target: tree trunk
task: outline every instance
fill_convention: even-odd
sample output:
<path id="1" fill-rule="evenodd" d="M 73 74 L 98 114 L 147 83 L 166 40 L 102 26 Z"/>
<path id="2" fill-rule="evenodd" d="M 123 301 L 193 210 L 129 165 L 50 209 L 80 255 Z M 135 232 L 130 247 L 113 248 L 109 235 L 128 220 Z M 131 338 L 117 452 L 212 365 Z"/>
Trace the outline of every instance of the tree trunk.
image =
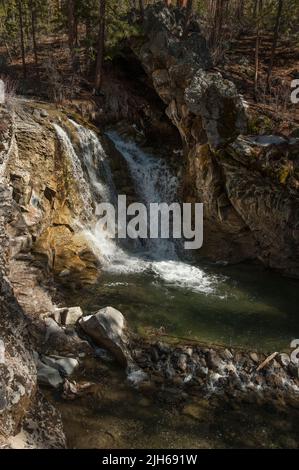
<path id="1" fill-rule="evenodd" d="M 261 39 L 260 41 L 261 27 L 262 3 L 262 0 L 258 0 L 257 9 L 257 16 L 256 37 L 255 58 L 255 78 L 254 82 L 255 98 L 257 100 L 258 91 L 259 79 L 259 57 L 260 45 Z"/>
<path id="2" fill-rule="evenodd" d="M 68 40 L 70 53 L 71 65 L 74 70 L 75 68 L 76 59 L 75 56 L 75 43 L 76 39 L 75 28 L 75 5 L 74 0 L 68 0 Z"/>
<path id="3" fill-rule="evenodd" d="M 139 3 L 140 15 L 143 20 L 144 17 L 144 0 L 139 0 Z"/>
<path id="4" fill-rule="evenodd" d="M 96 64 L 95 87 L 96 91 L 100 90 L 102 84 L 103 66 L 105 46 L 105 22 L 106 4 L 106 0 L 99 0 L 99 32 L 98 37 L 97 60 Z"/>
<path id="5" fill-rule="evenodd" d="M 31 20 L 32 37 L 33 45 L 34 56 L 36 69 L 37 75 L 38 73 L 38 57 L 37 50 L 36 31 L 36 6 L 34 0 L 30 0 Z"/>
<path id="6" fill-rule="evenodd" d="M 225 0 L 216 0 L 215 11 L 213 23 L 213 28 L 210 41 L 211 45 L 213 49 L 216 49 L 221 39 L 223 26 L 224 12 Z"/>
<path id="7" fill-rule="evenodd" d="M 278 4 L 276 20 L 273 37 L 273 40 L 271 53 L 269 66 L 267 76 L 267 84 L 269 90 L 270 88 L 270 81 L 271 79 L 274 62 L 278 41 L 281 22 L 283 9 L 283 0 L 278 0 Z"/>
<path id="8" fill-rule="evenodd" d="M 185 5 L 186 11 L 186 15 L 184 27 L 184 35 L 186 35 L 188 31 L 189 26 L 191 17 L 193 12 L 193 0 L 187 0 L 186 7 Z"/>
<path id="9" fill-rule="evenodd" d="M 241 22 L 244 16 L 244 0 L 239 0 L 237 7 L 237 10 L 236 13 L 239 24 Z"/>
<path id="10" fill-rule="evenodd" d="M 18 0 L 17 4 L 19 17 L 20 33 L 20 40 L 22 59 L 23 75 L 24 79 L 25 79 L 27 75 L 26 62 L 25 53 L 24 34 L 23 16 L 22 1 L 23 0 Z"/>

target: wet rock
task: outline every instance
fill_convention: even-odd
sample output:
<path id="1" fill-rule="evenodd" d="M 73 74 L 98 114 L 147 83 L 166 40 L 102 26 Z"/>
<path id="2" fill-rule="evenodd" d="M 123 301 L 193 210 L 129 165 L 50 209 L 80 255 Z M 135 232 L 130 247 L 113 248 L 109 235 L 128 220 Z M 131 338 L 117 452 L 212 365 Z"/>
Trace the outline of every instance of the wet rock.
<path id="1" fill-rule="evenodd" d="M 193 348 L 191 347 L 187 347 L 183 348 L 184 355 L 185 354 L 191 358 L 193 355 Z"/>
<path id="2" fill-rule="evenodd" d="M 112 307 L 106 307 L 106 308 L 99 310 L 96 314 L 84 317 L 79 322 L 80 326 L 84 331 L 97 345 L 105 348 L 110 351 L 112 355 L 116 358 L 119 363 L 126 367 L 132 362 L 131 355 L 128 348 L 129 343 L 127 325 L 124 317 L 122 313 Z"/>
<path id="3" fill-rule="evenodd" d="M 207 356 L 206 362 L 207 360 L 208 367 L 214 370 L 219 370 L 224 364 L 222 360 L 215 350 L 210 350 Z"/>
<path id="4" fill-rule="evenodd" d="M 229 361 L 233 358 L 233 354 L 232 353 L 229 349 L 225 349 L 220 355 L 221 355 L 222 359 Z"/>
<path id="5" fill-rule="evenodd" d="M 161 342 L 158 342 L 157 345 L 157 347 L 160 353 L 165 355 L 169 353 L 171 349 L 170 346 L 165 343 Z"/>
<path id="6" fill-rule="evenodd" d="M 128 368 L 127 375 L 127 379 L 129 383 L 135 387 L 140 387 L 141 384 L 148 381 L 148 375 L 141 369 L 135 366 L 132 366 Z"/>
<path id="7" fill-rule="evenodd" d="M 177 364 L 178 369 L 179 369 L 183 372 L 185 372 L 187 368 L 187 356 L 183 354 L 181 355 L 180 355 L 178 359 Z"/>

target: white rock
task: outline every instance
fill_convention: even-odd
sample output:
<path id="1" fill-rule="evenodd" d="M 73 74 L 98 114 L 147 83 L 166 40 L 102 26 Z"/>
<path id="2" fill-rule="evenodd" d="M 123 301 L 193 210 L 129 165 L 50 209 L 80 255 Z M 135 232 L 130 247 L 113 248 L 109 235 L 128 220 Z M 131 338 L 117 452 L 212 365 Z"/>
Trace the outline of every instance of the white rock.
<path id="1" fill-rule="evenodd" d="M 56 359 L 56 364 L 60 366 L 63 370 L 67 376 L 68 376 L 72 375 L 75 370 L 79 365 L 79 361 L 77 359 L 73 358 L 62 358 L 57 360 Z"/>
<path id="2" fill-rule="evenodd" d="M 40 360 L 38 363 L 37 370 L 37 374 L 38 382 L 45 385 L 50 385 L 51 387 L 58 388 L 63 382 L 63 380 L 57 369 L 54 368 L 42 363 Z"/>
<path id="3" fill-rule="evenodd" d="M 52 316 L 57 323 L 64 326 L 75 325 L 80 318 L 83 317 L 83 312 L 81 308 L 79 307 L 73 307 L 67 308 L 60 308 L 55 311 Z"/>
<path id="4" fill-rule="evenodd" d="M 128 342 L 126 323 L 125 319 L 121 312 L 111 307 L 107 307 L 100 310 L 94 315 L 83 317 L 80 321 L 80 325 L 87 335 L 99 346 L 103 347 L 111 352 L 111 353 L 122 365 L 127 366 L 132 361 L 131 356 L 127 348 Z"/>
<path id="5" fill-rule="evenodd" d="M 72 375 L 75 369 L 79 366 L 79 362 L 78 360 L 74 358 L 62 357 L 55 358 L 53 357 L 43 356 L 41 362 L 45 364 L 45 365 L 56 369 L 56 370 L 64 375 L 68 376 Z"/>

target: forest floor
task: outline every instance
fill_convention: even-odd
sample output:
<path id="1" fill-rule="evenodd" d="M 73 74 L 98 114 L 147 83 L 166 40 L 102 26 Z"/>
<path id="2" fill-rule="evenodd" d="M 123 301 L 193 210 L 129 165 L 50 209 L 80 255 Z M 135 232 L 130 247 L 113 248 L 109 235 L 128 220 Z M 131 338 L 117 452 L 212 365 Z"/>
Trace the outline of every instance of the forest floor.
<path id="1" fill-rule="evenodd" d="M 299 105 L 291 103 L 291 81 L 299 78 L 299 47 L 294 47 L 294 41 L 286 40 L 280 41 L 277 49 L 270 90 L 266 86 L 266 79 L 272 41 L 272 35 L 264 35 L 261 40 L 259 88 L 257 96 L 254 90 L 255 60 L 255 35 L 244 34 L 232 41 L 230 47 L 224 54 L 224 59 L 214 69 L 222 73 L 224 77 L 234 82 L 244 99 L 250 118 L 250 130 L 251 134 L 262 133 L 269 134 L 274 133 L 288 136 L 293 135 L 299 136 Z M 0 76 L 9 77 L 12 91 L 15 87 L 19 93 L 51 100 L 60 104 L 71 101 L 95 102 L 96 106 L 101 106 L 102 95 L 94 97 L 93 92 L 92 75 L 81 65 L 86 63 L 86 51 L 82 48 L 78 48 L 78 54 L 80 65 L 80 73 L 74 74 L 70 67 L 66 35 L 48 37 L 39 43 L 38 58 L 39 66 L 37 71 L 32 51 L 28 51 L 26 56 L 27 72 L 27 78 L 23 78 L 22 62 L 19 56 L 10 54 L 7 58 L 7 66 L 0 71 Z M 112 59 L 106 62 L 103 89 L 103 94 L 107 93 L 112 95 L 116 92 L 113 88 L 122 88 L 124 93 L 126 86 L 130 87 L 128 74 L 122 84 L 123 77 Z M 7 49 L 3 45 L 0 49 L 0 57 L 7 56 Z M 137 78 L 132 76 L 132 82 Z"/>

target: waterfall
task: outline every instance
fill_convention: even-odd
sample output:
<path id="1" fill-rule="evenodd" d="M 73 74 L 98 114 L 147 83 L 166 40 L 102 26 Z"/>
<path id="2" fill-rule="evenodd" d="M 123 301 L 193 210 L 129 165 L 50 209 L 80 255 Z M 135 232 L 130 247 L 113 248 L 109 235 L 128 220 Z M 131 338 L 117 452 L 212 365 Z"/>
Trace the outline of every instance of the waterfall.
<path id="1" fill-rule="evenodd" d="M 196 292 L 210 293 L 214 291 L 215 279 L 208 275 L 201 269 L 179 260 L 174 241 L 164 239 L 148 240 L 145 248 L 140 246 L 138 252 L 129 252 L 123 248 L 102 229 L 95 224 L 82 226 L 82 232 L 94 253 L 100 260 L 103 271 L 112 274 L 128 275 L 138 273 L 147 273 L 171 286 L 176 286 Z M 70 120 L 70 122 L 77 132 L 79 140 L 80 155 L 77 154 L 71 141 L 66 132 L 58 124 L 54 125 L 58 136 L 73 163 L 74 174 L 78 181 L 80 189 L 87 201 L 93 197 L 95 201 L 99 201 L 115 203 L 117 196 L 112 173 L 106 153 L 96 133 Z M 164 202 L 171 203 L 177 201 L 177 192 L 178 182 L 176 177 L 170 169 L 165 161 L 142 151 L 134 142 L 125 140 L 115 132 L 107 132 L 109 138 L 126 161 L 138 196 L 143 203 L 148 206 L 152 202 Z"/>
<path id="2" fill-rule="evenodd" d="M 74 147 L 67 133 L 62 127 L 57 124 L 53 124 L 55 130 L 59 141 L 63 150 L 68 158 L 72 169 L 72 177 L 74 182 L 78 189 L 79 194 L 85 207 L 86 217 L 87 219 L 92 217 L 93 210 L 92 205 L 93 199 L 88 182 L 86 180 L 85 174 L 80 159 L 77 155 L 75 151 Z M 78 225 L 80 222 L 78 219 Z"/>
<path id="3" fill-rule="evenodd" d="M 74 121 L 70 119 L 71 124 L 75 127 L 78 133 L 82 154 L 83 161 L 86 167 L 91 184 L 95 194 L 99 196 L 100 200 L 109 202 L 116 199 L 116 190 L 114 186 L 113 179 L 110 167 L 107 161 L 107 156 L 100 141 L 95 132 L 78 124 Z"/>
<path id="4" fill-rule="evenodd" d="M 139 198 L 148 208 L 150 203 L 158 203 L 165 202 L 169 204 L 178 201 L 177 191 L 178 189 L 178 179 L 168 166 L 165 160 L 145 152 L 134 142 L 123 139 L 116 131 L 111 131 L 106 134 L 114 144 L 116 148 L 122 155 L 126 161 Z M 201 292 L 210 293 L 214 291 L 214 287 L 215 279 L 208 275 L 201 269 L 179 260 L 176 248 L 176 243 L 170 239 L 159 239 L 155 240 L 148 240 L 146 249 L 150 250 L 147 261 L 141 260 L 141 268 L 148 270 L 168 284 L 177 286 L 197 292 Z"/>
<path id="5" fill-rule="evenodd" d="M 143 151 L 133 142 L 123 140 L 115 131 L 106 133 L 112 141 L 116 148 L 126 160 L 132 179 L 135 184 L 135 189 L 141 203 L 142 202 L 149 208 L 150 203 L 166 203 L 170 204 L 178 201 L 177 193 L 178 185 L 178 178 L 172 173 L 165 160 L 158 158 Z M 176 247 L 173 240 L 166 240 L 161 239 L 147 239 L 146 246 L 149 257 L 156 260 L 167 259 L 177 260 Z"/>

